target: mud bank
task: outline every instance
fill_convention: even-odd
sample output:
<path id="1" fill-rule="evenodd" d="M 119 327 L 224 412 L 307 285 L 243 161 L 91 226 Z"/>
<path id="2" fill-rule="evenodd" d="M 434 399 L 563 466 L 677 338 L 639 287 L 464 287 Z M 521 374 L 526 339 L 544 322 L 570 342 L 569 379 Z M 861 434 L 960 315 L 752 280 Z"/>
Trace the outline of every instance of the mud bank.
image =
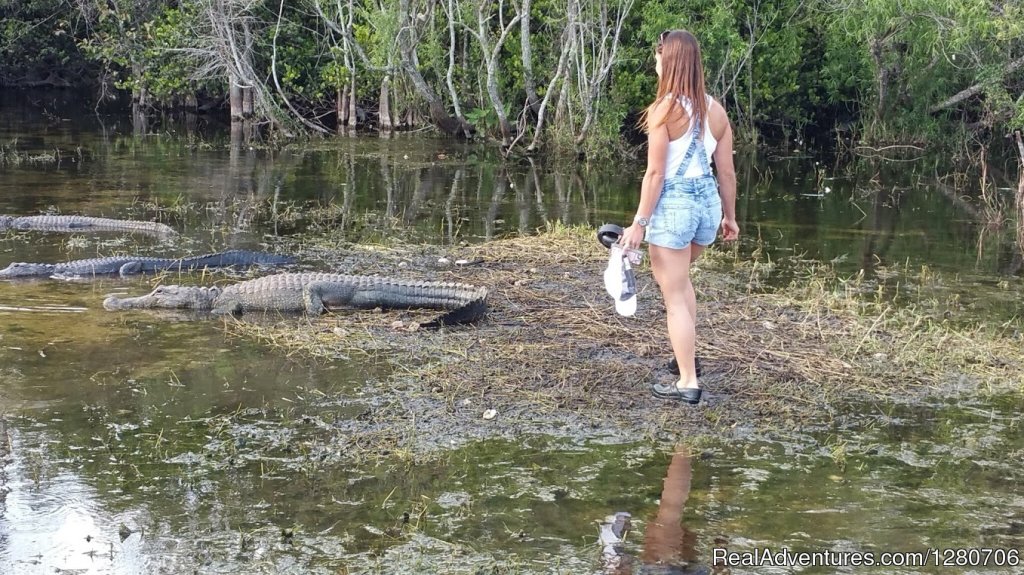
<path id="1" fill-rule="evenodd" d="M 386 455 L 399 451 L 426 455 L 477 439 L 535 433 L 582 439 L 653 438 L 659 440 L 750 432 L 830 419 L 852 402 L 877 401 L 901 402 L 920 397 L 1017 392 L 1024 360 L 1019 324 L 974 325 L 935 303 L 893 303 L 889 281 L 908 294 L 915 279 L 841 278 L 827 265 L 804 261 L 795 281 L 783 289 L 762 289 L 775 264 L 758 258 L 742 259 L 729 247 L 713 249 L 697 264 L 693 274 L 700 304 L 697 347 L 704 364 L 705 400 L 696 408 L 651 397 L 649 384 L 672 379 L 665 365 L 671 356 L 660 295 L 645 263 L 639 274 L 639 310 L 633 319 L 617 316 L 600 280 L 608 255 L 588 228 L 555 228 L 539 235 L 457 247 L 410 245 L 340 245 L 329 237 L 307 238 L 293 248 L 323 269 L 469 283 L 490 288 L 488 317 L 478 325 L 437 330 L 416 329 L 432 317 L 430 312 L 339 310 L 319 318 L 246 318 L 226 321 L 226 328 L 240 337 L 255 337 L 274 347 L 326 360 L 363 355 L 387 362 L 393 368 L 385 376 L 369 378 L 360 397 L 323 398 L 325 402 L 368 405 L 360 418 L 322 427 L 336 436 L 332 443 L 344 457 Z"/>

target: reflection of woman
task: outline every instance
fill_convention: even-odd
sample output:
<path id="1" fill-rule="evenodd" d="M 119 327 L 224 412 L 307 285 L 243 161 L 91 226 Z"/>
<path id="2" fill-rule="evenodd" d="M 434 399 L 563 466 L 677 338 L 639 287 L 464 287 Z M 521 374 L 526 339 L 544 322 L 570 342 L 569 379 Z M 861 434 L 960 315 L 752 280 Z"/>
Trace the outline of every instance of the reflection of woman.
<path id="1" fill-rule="evenodd" d="M 651 389 L 656 397 L 698 404 L 701 397 L 694 357 L 696 306 L 695 292 L 690 280 L 690 264 L 714 241 L 719 228 L 725 240 L 735 240 L 740 232 L 735 217 L 736 176 L 733 160 L 733 139 L 731 125 L 722 105 L 705 93 L 703 71 L 699 44 L 692 34 L 683 30 L 672 30 L 661 34 L 656 47 L 657 97 L 645 112 L 644 126 L 648 134 L 648 159 L 634 224 L 624 231 L 620 241 L 627 248 L 637 248 L 645 238 L 649 244 L 652 270 L 662 292 L 666 308 L 669 337 L 680 372 L 679 380 L 670 384 L 655 383 Z M 717 176 L 712 172 L 709 161 L 713 159 Z"/>
<path id="2" fill-rule="evenodd" d="M 625 516 L 627 524 L 629 515 L 625 513 L 616 514 L 603 526 L 601 542 L 605 545 L 604 558 L 606 566 L 605 572 L 616 575 L 708 575 L 722 572 L 719 568 L 711 569 L 705 565 L 696 563 L 696 534 L 682 525 L 682 516 L 690 491 L 692 473 L 690 452 L 688 446 L 678 445 L 674 452 L 666 474 L 657 513 L 646 523 L 643 550 L 638 563 L 632 555 L 622 554 L 620 532 L 615 530 L 621 515 Z"/>
<path id="3" fill-rule="evenodd" d="M 696 534 L 682 525 L 683 510 L 690 493 L 692 472 L 691 465 L 691 456 L 688 447 L 681 445 L 676 448 L 666 474 L 657 514 L 646 526 L 642 563 L 647 566 L 660 565 L 677 567 L 684 567 L 695 560 Z M 676 570 L 671 572 L 684 572 Z"/>

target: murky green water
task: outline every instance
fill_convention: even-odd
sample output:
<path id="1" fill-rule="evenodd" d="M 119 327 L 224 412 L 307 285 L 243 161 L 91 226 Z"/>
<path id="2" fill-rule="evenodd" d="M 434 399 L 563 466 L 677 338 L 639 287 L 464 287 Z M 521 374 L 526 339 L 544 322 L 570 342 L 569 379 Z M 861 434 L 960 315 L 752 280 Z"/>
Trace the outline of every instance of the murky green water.
<path id="1" fill-rule="evenodd" d="M 146 278 L 0 283 L 0 506 L 0 573 L 599 573 L 604 571 L 598 525 L 609 513 L 631 512 L 634 526 L 618 552 L 623 572 L 641 572 L 639 561 L 691 562 L 694 574 L 712 564 L 715 548 L 878 553 L 959 548 L 1020 550 L 1024 542 L 1022 398 L 914 406 L 861 405 L 801 432 L 744 438 L 700 448 L 688 463 L 689 491 L 678 532 L 653 528 L 672 455 L 645 443 L 611 444 L 527 437 L 516 443 L 486 442 L 455 449 L 442 461 L 418 466 L 399 453 L 377 466 L 353 465 L 323 445 L 317 430 L 359 417 L 374 398 L 366 397 L 361 384 L 386 368 L 361 359 L 320 362 L 286 356 L 225 333 L 218 322 L 103 312 L 99 304 L 108 291 L 143 291 Z M 642 169 L 634 164 L 594 172 L 526 163 L 502 168 L 491 153 L 450 142 L 419 139 L 344 139 L 279 151 L 208 146 L 186 134 L 157 133 L 136 139 L 123 118 L 80 116 L 57 96 L 9 99 L 0 111 L 0 143 L 24 155 L 20 162 L 0 164 L 0 213 L 31 214 L 46 211 L 163 219 L 184 233 L 173 244 L 142 237 L 12 233 L 0 238 L 0 268 L 11 261 L 54 261 L 119 253 L 174 254 L 232 247 L 273 247 L 305 224 L 294 206 L 336 205 L 349 239 L 395 235 L 434 242 L 479 241 L 541 229 L 547 221 L 595 224 L 629 219 Z M 986 233 L 945 190 L 919 183 L 933 167 L 880 164 L 817 170 L 813 158 L 755 160 L 740 156 L 740 217 L 746 253 L 762 248 L 783 264 L 794 257 L 835 260 L 840 269 L 877 275 L 938 273 L 950 280 L 940 298 L 955 298 L 967 313 L 1004 322 L 1021 314 L 1021 257 L 999 231 Z M 944 568 L 731 567 L 730 573 L 1021 573 L 1024 567 Z"/>

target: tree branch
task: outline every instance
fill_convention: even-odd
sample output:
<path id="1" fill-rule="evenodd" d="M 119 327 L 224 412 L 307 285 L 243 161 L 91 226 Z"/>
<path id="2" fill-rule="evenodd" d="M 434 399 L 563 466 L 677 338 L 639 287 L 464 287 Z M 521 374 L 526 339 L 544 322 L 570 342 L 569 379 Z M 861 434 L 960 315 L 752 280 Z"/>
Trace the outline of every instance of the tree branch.
<path id="1" fill-rule="evenodd" d="M 980 93 L 984 88 L 984 83 L 979 83 L 965 89 L 944 101 L 929 108 L 931 113 L 936 113 L 947 108 L 954 106 Z M 1003 75 L 1008 75 L 1020 68 L 1024 66 L 1024 56 L 1009 63 L 1003 70 Z"/>
<path id="2" fill-rule="evenodd" d="M 396 71 L 393 66 L 386 66 L 382 67 L 373 64 L 362 48 L 351 35 L 347 27 L 341 27 L 322 10 L 320 0 L 315 0 L 313 4 L 319 16 L 330 29 L 344 38 L 348 45 L 352 46 L 355 52 L 365 67 L 369 70 L 384 72 L 388 74 L 392 74 Z"/>
<path id="3" fill-rule="evenodd" d="M 276 44 L 279 33 L 283 10 L 284 0 L 280 0 L 278 15 L 272 40 L 271 70 L 277 92 L 293 115 L 301 122 L 310 128 L 322 133 L 330 133 L 326 128 L 303 117 L 293 106 L 281 87 L 276 70 L 277 45 Z"/>

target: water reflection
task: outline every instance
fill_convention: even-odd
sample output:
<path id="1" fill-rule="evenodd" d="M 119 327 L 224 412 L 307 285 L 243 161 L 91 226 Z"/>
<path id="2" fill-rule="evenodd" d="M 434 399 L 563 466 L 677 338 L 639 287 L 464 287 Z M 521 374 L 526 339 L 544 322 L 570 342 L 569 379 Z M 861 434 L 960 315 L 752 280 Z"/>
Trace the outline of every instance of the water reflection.
<path id="1" fill-rule="evenodd" d="M 900 196 L 895 187 L 887 190 L 880 190 L 870 196 L 870 209 L 865 215 L 865 229 L 870 231 L 864 237 L 859 259 L 861 268 L 868 277 L 876 277 L 877 266 L 887 263 L 891 263 L 888 255 L 896 239 L 897 225 L 900 213 Z"/>
<path id="2" fill-rule="evenodd" d="M 86 569 L 89 575 L 165 572 L 250 573 L 460 573 L 499 572 L 559 574 L 609 572 L 595 549 L 593 518 L 613 505 L 643 519 L 636 532 L 619 541 L 617 573 L 708 573 L 714 546 L 728 545 L 729 551 L 788 547 L 795 552 L 831 550 L 887 551 L 969 546 L 1020 548 L 1024 503 L 1015 490 L 1021 479 L 1020 398 L 988 406 L 928 405 L 876 413 L 877 424 L 866 431 L 848 430 L 844 421 L 835 422 L 844 440 L 840 447 L 831 429 L 783 434 L 771 441 L 748 441 L 706 446 L 707 459 L 677 448 L 669 457 L 644 444 L 597 446 L 527 437 L 522 444 L 486 441 L 424 466 L 400 460 L 372 466 L 325 464 L 301 457 L 309 438 L 301 426 L 282 425 L 282 421 L 314 413 L 314 406 L 298 403 L 296 411 L 255 411 L 244 417 L 230 417 L 229 406 L 165 417 L 166 406 L 143 413 L 109 406 L 84 412 L 73 400 L 37 417 L 10 417 L 0 452 L 0 484 L 8 497 L 0 497 L 0 573 L 53 573 L 55 568 Z M 738 575 L 792 572 L 788 568 L 731 566 L 727 572 Z M 894 568 L 886 573 L 908 575 L 933 572 Z M 985 571 L 1002 575 L 1019 572 L 1008 566 Z M 836 570 L 810 568 L 805 572 L 825 575 Z M 835 461 L 845 449 L 843 468 Z"/>
<path id="3" fill-rule="evenodd" d="M 694 567 L 698 556 L 696 550 L 697 534 L 683 524 L 683 515 L 690 493 L 692 477 L 692 457 L 689 447 L 685 445 L 677 445 L 667 470 L 656 515 L 646 523 L 646 531 L 644 537 L 644 548 L 641 558 L 645 565 L 675 567 L 671 572 L 686 573 L 699 573 L 703 571 Z"/>
<path id="4" fill-rule="evenodd" d="M 144 512 L 140 507 L 125 513 L 111 512 L 101 501 L 97 489 L 70 470 L 61 468 L 40 445 L 25 442 L 20 430 L 4 427 L 0 421 L 6 445 L 11 450 L 0 458 L 3 468 L 0 485 L 3 495 L 0 499 L 0 572 L 24 574 L 39 573 L 146 573 L 147 558 L 142 545 L 142 535 L 120 526 Z"/>
<path id="5" fill-rule="evenodd" d="M 683 517 L 690 494 L 693 476 L 691 448 L 685 444 L 678 444 L 673 451 L 665 473 L 656 511 L 643 524 L 644 532 L 642 550 L 637 558 L 625 551 L 623 543 L 625 532 L 629 527 L 631 516 L 626 512 L 615 513 L 601 528 L 601 541 L 606 574 L 615 575 L 703 575 L 712 573 L 711 569 L 700 563 L 697 551 L 698 541 L 697 533 L 684 524 Z"/>

